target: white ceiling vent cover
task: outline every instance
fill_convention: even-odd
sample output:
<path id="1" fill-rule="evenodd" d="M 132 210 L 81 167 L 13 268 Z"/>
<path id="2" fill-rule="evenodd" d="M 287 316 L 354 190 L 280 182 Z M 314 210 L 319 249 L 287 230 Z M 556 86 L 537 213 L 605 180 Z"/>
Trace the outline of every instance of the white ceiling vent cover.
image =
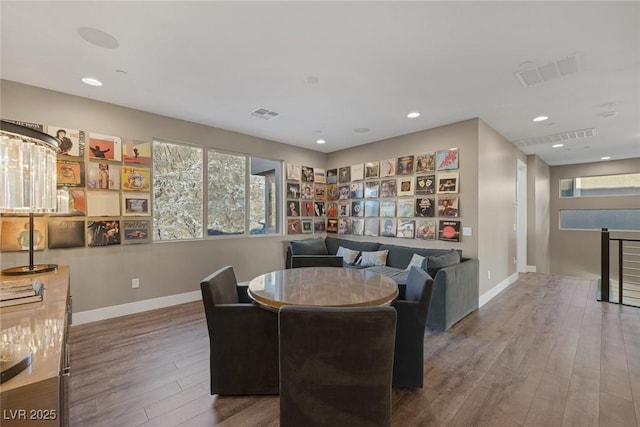
<path id="1" fill-rule="evenodd" d="M 279 116 L 279 113 L 263 108 L 258 108 L 250 113 L 252 116 L 260 118 L 266 120 L 271 120 Z"/>
<path id="2" fill-rule="evenodd" d="M 583 139 L 595 136 L 595 131 L 594 127 L 589 129 L 578 130 L 549 135 L 518 140 L 513 142 L 516 146 L 523 147 L 542 144 L 553 143 L 551 144 L 569 142 L 581 139 Z"/>
<path id="3" fill-rule="evenodd" d="M 534 68 L 519 71 L 515 73 L 515 76 L 524 87 L 528 87 L 539 83 L 546 82 L 582 71 L 580 56 L 576 54 L 574 55 L 568 56 L 557 61 Z"/>

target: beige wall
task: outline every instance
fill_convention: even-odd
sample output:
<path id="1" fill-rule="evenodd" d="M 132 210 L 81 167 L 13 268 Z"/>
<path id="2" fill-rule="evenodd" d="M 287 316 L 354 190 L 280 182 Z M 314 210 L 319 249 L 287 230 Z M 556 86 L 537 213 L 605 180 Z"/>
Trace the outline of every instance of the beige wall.
<path id="1" fill-rule="evenodd" d="M 284 258 L 287 236 L 253 236 L 249 238 L 211 238 L 200 241 L 177 242 L 86 248 L 48 250 L 36 252 L 35 261 L 70 265 L 72 294 L 74 298 L 74 312 L 83 311 L 199 290 L 199 281 L 207 274 L 227 264 L 233 265 L 239 280 L 246 280 L 268 271 L 284 268 Z M 61 126 L 149 141 L 154 137 L 158 137 L 193 143 L 204 146 L 313 166 L 324 167 L 327 162 L 325 154 L 228 131 L 46 90 L 2 80 L 0 84 L 1 114 L 2 118 Z M 0 256 L 0 266 L 4 268 L 28 264 L 27 253 L 2 252 Z M 140 289 L 132 289 L 130 280 L 135 277 L 140 278 Z"/>
<path id="2" fill-rule="evenodd" d="M 513 261 L 517 254 L 515 225 L 516 221 L 516 186 L 517 160 L 519 159 L 526 163 L 526 156 L 512 144 L 494 130 L 483 121 L 479 121 L 478 152 L 478 233 L 478 257 L 480 261 L 480 295 L 488 291 L 512 275 L 516 272 L 516 265 Z"/>
<path id="3" fill-rule="evenodd" d="M 527 266 L 535 268 L 535 272 L 546 273 L 550 273 L 549 237 L 550 233 L 549 227 L 550 199 L 550 178 L 551 168 L 541 159 L 537 156 L 530 154 L 527 159 L 528 186 L 527 221 Z"/>
<path id="4" fill-rule="evenodd" d="M 559 198 L 559 179 L 566 178 L 640 172 L 640 158 L 625 160 L 611 161 L 552 167 L 550 189 L 551 198 L 550 211 L 550 232 L 549 249 L 551 261 L 551 272 L 555 274 L 600 278 L 600 231 L 559 230 L 559 211 L 565 209 L 640 208 L 637 196 L 624 197 L 620 196 L 612 197 Z M 616 236 L 630 235 L 630 233 L 615 233 Z M 636 239 L 638 233 L 634 233 Z"/>

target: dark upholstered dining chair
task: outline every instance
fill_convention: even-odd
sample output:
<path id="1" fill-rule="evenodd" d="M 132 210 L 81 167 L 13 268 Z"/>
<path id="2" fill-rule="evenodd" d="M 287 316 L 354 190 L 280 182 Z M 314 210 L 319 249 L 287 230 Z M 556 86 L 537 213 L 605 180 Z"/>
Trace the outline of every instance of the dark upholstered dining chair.
<path id="1" fill-rule="evenodd" d="M 317 307 L 283 306 L 279 312 L 280 344 L 280 427 L 344 426 L 357 427 L 391 426 L 391 387 L 396 320 L 396 311 L 390 307 Z"/>
<path id="2" fill-rule="evenodd" d="M 393 387 L 422 388 L 424 371 L 424 339 L 428 313 L 434 282 L 431 276 L 421 268 L 411 267 L 407 280 L 403 299 L 396 300 L 392 305 L 397 310 L 397 323 L 393 375 Z"/>
<path id="3" fill-rule="evenodd" d="M 251 302 L 247 294 L 247 286 L 238 286 L 232 266 L 226 266 L 206 277 L 200 282 L 210 341 L 210 372 L 211 394 L 232 395 L 278 394 L 279 388 L 278 353 L 278 320 L 277 313 L 266 310 Z"/>

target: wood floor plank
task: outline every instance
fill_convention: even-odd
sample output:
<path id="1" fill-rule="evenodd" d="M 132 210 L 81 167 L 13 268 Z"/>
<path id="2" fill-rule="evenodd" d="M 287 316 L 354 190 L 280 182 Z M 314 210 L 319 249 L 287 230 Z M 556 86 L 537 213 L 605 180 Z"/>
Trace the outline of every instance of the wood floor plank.
<path id="1" fill-rule="evenodd" d="M 394 389 L 392 396 L 392 423 L 393 427 L 434 426 L 590 426 L 599 427 L 639 425 L 640 419 L 640 310 L 596 301 L 597 284 L 594 280 L 565 276 L 527 273 L 499 295 L 446 332 L 427 330 L 424 345 L 424 389 Z M 71 342 L 70 421 L 72 426 L 170 426 L 203 427 L 207 426 L 274 427 L 279 426 L 279 400 L 277 396 L 210 396 L 209 391 L 209 342 L 202 302 L 191 303 L 85 325 L 71 326 Z"/>

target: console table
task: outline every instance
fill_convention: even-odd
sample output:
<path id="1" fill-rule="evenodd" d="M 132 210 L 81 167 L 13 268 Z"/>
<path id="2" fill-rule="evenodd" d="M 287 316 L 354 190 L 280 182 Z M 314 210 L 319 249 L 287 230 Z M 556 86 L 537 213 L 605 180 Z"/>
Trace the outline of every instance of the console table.
<path id="1" fill-rule="evenodd" d="M 45 288 L 43 302 L 23 304 L 0 309 L 0 341 L 10 343 L 19 343 L 28 345 L 32 349 L 31 365 L 14 377 L 0 385 L 0 394 L 1 404 L 0 423 L 3 427 L 34 426 L 68 426 L 68 377 L 70 372 L 69 359 L 69 326 L 71 322 L 71 303 L 68 266 L 61 266 L 55 271 L 36 275 L 22 276 L 0 276 L 0 281 L 39 277 Z"/>

